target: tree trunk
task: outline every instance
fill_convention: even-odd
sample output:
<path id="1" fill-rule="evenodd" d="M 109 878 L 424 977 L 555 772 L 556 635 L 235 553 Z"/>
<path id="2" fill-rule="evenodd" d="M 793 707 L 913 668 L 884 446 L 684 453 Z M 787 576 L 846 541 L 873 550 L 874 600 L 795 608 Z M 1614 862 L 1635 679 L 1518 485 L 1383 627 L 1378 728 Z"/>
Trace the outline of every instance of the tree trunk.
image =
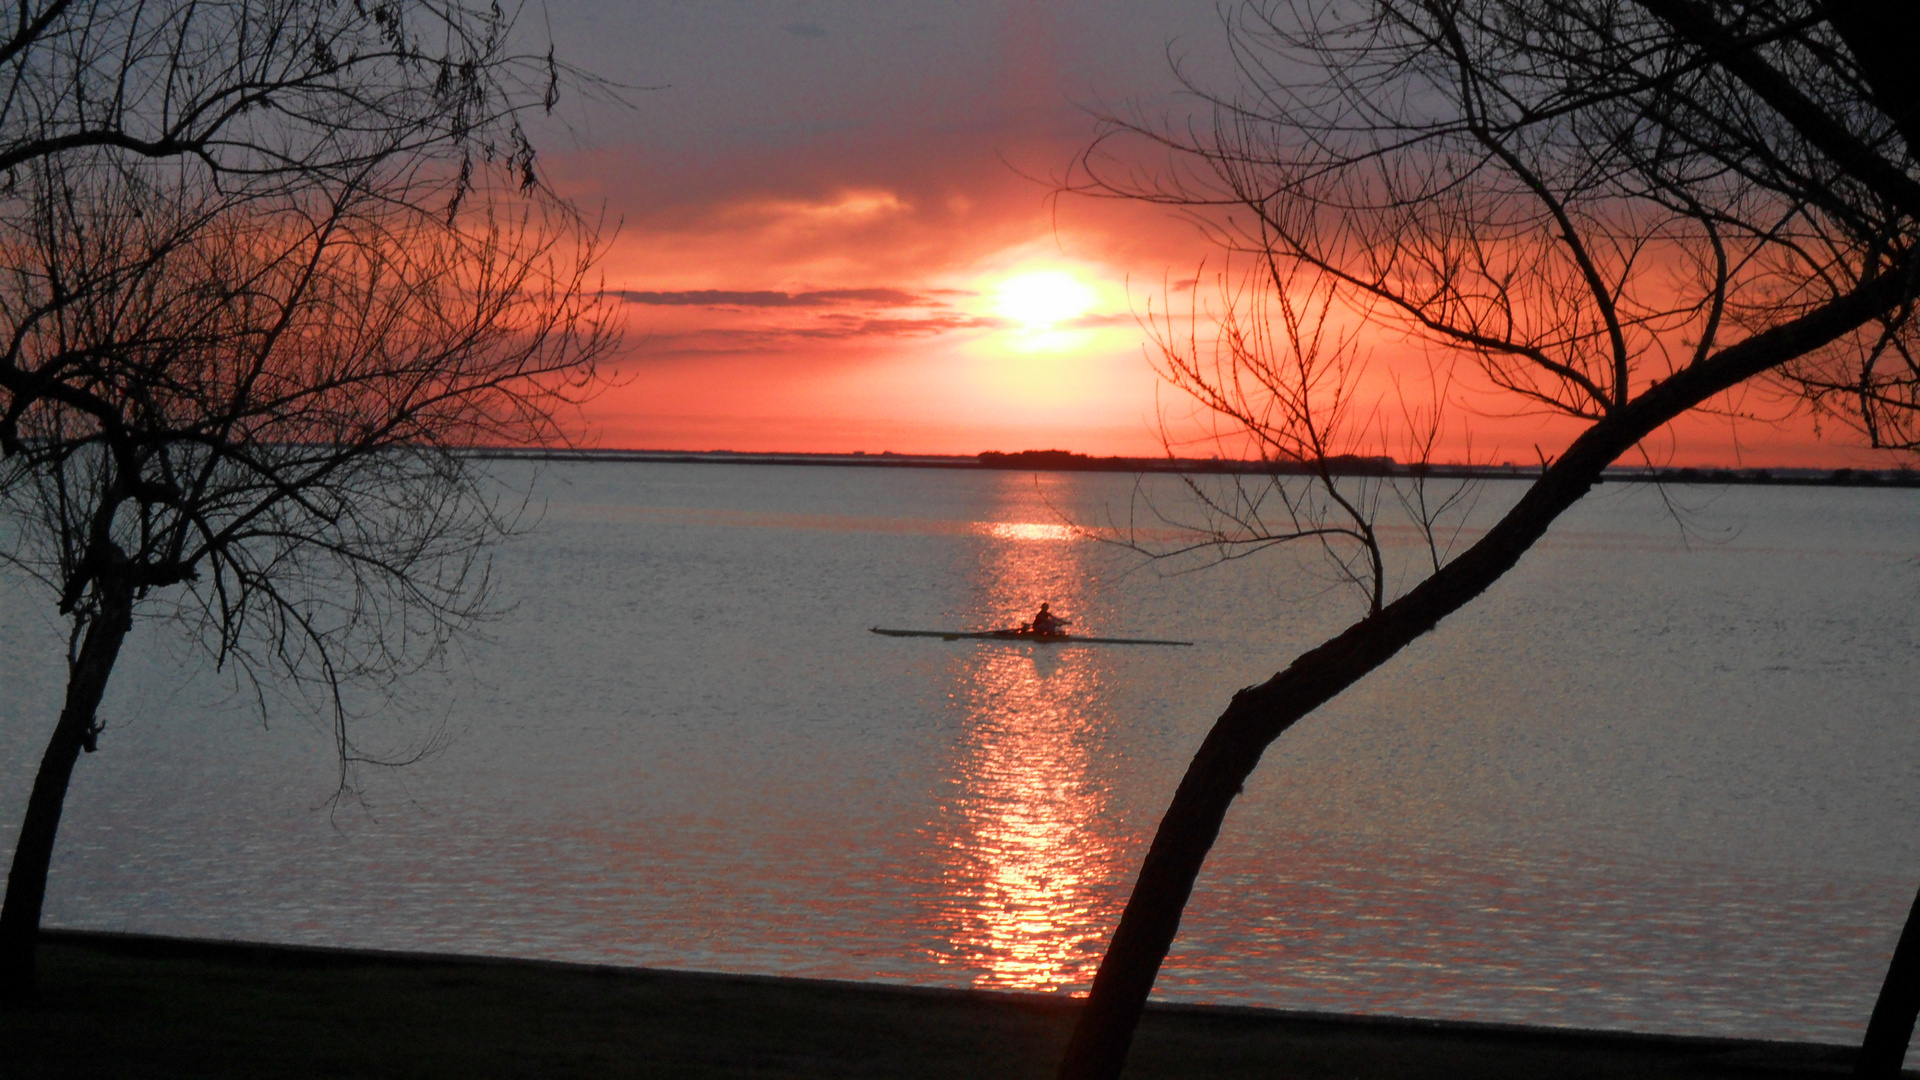
<path id="1" fill-rule="evenodd" d="M 1487 588 L 1517 562 L 1559 514 L 1588 491 L 1612 456 L 1575 469 L 1556 464 L 1485 539 L 1411 592 L 1301 658 L 1265 683 L 1239 692 L 1211 730 L 1190 765 L 1162 821 L 1098 973 L 1058 1074 L 1061 1080 L 1112 1080 L 1118 1078 L 1147 996 L 1175 936 L 1196 878 L 1232 803 L 1269 744 L 1294 723 L 1353 684 Z"/>
<path id="2" fill-rule="evenodd" d="M 92 739 L 96 713 L 120 647 L 131 627 L 132 597 L 130 588 L 103 589 L 100 607 L 87 629 L 79 654 L 71 663 L 64 706 L 37 773 L 16 845 L 0 917 L 0 1003 L 23 1004 L 33 998 L 35 949 L 55 839 L 68 786 L 77 757 Z"/>
<path id="3" fill-rule="evenodd" d="M 1059 1080 L 1117 1080 L 1153 983 L 1175 937 L 1195 881 L 1233 800 L 1269 745 L 1294 723 L 1374 670 L 1502 577 L 1560 516 L 1598 482 L 1604 468 L 1658 428 L 1717 394 L 1848 333 L 1913 291 L 1912 266 L 1902 266 L 1798 318 L 1755 335 L 1659 383 L 1586 430 L 1481 540 L 1402 597 L 1297 660 L 1265 683 L 1240 691 L 1206 737 L 1180 784 L 1150 847 L 1057 1073 Z"/>
<path id="4" fill-rule="evenodd" d="M 1915 900 L 1898 941 L 1871 1016 L 1853 1071 L 1856 1080 L 1894 1080 L 1899 1074 L 1920 1010 L 1920 894 Z"/>

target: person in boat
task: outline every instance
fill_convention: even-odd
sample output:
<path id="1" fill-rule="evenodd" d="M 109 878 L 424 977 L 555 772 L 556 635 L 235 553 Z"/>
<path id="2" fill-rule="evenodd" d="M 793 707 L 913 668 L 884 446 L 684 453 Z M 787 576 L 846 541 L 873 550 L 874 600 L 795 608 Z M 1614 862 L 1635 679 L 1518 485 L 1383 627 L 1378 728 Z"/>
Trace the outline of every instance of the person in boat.
<path id="1" fill-rule="evenodd" d="M 1048 603 L 1043 603 L 1029 625 L 1033 633 L 1041 635 L 1050 635 L 1061 634 L 1065 632 L 1065 627 L 1070 620 L 1060 619 L 1051 612 Z"/>

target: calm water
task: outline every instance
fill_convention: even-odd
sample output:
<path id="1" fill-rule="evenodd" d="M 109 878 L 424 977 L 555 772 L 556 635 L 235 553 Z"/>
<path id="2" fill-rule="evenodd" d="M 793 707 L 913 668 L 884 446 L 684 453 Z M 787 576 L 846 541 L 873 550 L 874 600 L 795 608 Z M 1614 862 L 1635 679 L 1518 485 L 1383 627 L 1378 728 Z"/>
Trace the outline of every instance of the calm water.
<path id="1" fill-rule="evenodd" d="M 532 481 L 549 508 L 539 530 L 502 550 L 495 571 L 514 607 L 442 675 L 425 677 L 365 726 L 372 743 L 397 748 L 442 734 L 446 747 L 420 765 L 367 777 L 364 802 L 327 809 L 334 773 L 322 727 L 289 712 L 265 726 L 158 625 L 143 625 L 111 691 L 101 752 L 81 760 L 55 865 L 49 924 L 172 934 L 544 957 L 685 968 L 1068 991 L 1085 987 L 1166 796 L 1202 733 L 1235 688 L 1260 680 L 1357 614 L 1356 598 L 1280 554 L 1171 577 L 1060 528 L 1127 502 L 1131 478 L 910 470 L 599 464 L 556 467 Z M 1914 681 L 1920 502 L 1912 492 L 1781 488 L 1677 489 L 1679 521 L 1645 488 L 1610 485 L 1579 509 L 1489 595 L 1276 744 L 1229 821 L 1158 988 L 1165 997 L 1360 1012 L 1846 1041 L 1857 1037 L 1920 872 L 1920 688 Z M 57 698 L 61 642 L 41 594 L 0 578 L 0 841 L 9 845 Z M 1017 622 L 1045 598 L 1091 633 L 1195 639 L 1195 649 L 1046 648 L 874 637 L 868 626 L 967 627 Z M 1484 512 L 1515 494 L 1492 488 Z"/>

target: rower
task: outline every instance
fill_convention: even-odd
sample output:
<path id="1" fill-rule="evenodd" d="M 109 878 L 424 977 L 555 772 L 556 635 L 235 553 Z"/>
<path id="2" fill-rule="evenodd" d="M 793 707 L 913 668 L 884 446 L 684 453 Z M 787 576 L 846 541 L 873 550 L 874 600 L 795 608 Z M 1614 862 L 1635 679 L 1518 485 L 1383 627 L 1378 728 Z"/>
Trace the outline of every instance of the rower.
<path id="1" fill-rule="evenodd" d="M 1043 635 L 1064 634 L 1064 628 L 1070 620 L 1061 619 L 1052 614 L 1047 603 L 1043 603 L 1031 622 L 1032 633 Z"/>

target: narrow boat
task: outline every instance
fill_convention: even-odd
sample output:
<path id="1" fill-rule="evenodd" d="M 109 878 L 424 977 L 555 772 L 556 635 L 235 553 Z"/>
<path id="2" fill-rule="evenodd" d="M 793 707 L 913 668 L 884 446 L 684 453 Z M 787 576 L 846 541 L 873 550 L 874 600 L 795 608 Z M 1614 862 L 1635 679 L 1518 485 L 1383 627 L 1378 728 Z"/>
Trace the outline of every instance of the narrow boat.
<path id="1" fill-rule="evenodd" d="M 973 632 L 963 631 L 912 630 L 872 627 L 871 633 L 899 637 L 933 637 L 948 641 L 967 639 L 1056 644 L 1092 644 L 1190 646 L 1193 642 L 1183 641 L 1082 636 L 1065 633 L 1037 633 L 1030 630 L 1006 629 Z"/>

